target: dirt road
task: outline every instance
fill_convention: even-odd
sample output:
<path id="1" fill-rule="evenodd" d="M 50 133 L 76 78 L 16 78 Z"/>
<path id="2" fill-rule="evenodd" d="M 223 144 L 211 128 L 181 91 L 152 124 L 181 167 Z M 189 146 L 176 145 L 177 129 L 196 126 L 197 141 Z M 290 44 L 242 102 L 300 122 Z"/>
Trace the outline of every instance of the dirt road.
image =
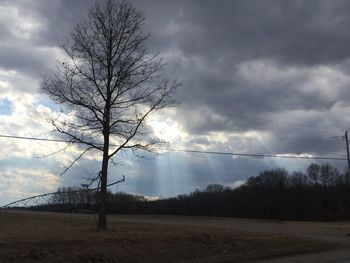
<path id="1" fill-rule="evenodd" d="M 307 254 L 294 256 L 286 256 L 280 257 L 273 259 L 263 260 L 257 261 L 260 263 L 349 263 L 350 261 L 350 248 L 345 248 L 347 249 L 339 249 L 321 252 Z M 250 261 L 252 262 L 256 262 L 255 259 L 254 261 Z"/>

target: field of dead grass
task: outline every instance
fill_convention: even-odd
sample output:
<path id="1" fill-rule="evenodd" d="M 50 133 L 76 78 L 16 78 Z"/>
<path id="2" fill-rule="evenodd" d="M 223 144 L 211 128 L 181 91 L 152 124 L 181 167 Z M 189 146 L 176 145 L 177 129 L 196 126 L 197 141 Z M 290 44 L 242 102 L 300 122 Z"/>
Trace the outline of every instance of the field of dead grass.
<path id="1" fill-rule="evenodd" d="M 207 219 L 184 217 L 140 217 L 112 216 L 109 221 L 109 228 L 107 232 L 96 231 L 94 215 L 48 213 L 15 211 L 0 211 L 0 262 L 141 262 L 238 262 L 262 259 L 284 255 L 303 253 L 334 248 L 339 245 L 328 241 L 274 233 L 264 233 L 254 230 L 234 228 L 227 225 L 228 220 L 217 219 L 213 218 Z"/>

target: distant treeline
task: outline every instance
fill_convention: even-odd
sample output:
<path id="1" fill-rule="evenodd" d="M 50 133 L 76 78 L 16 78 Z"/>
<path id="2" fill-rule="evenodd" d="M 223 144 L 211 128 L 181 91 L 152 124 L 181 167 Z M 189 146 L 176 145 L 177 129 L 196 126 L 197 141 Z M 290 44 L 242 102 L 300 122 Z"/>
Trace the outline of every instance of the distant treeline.
<path id="1" fill-rule="evenodd" d="M 298 220 L 341 220 L 350 218 L 350 191 L 346 174 L 341 173 L 329 163 L 321 164 L 310 164 L 305 173 L 297 172 L 290 174 L 284 169 L 278 169 L 268 170 L 248 179 L 246 183 L 239 187 L 234 189 L 217 184 L 211 184 L 203 190 L 197 190 L 189 194 L 166 199 L 151 201 L 142 196 L 137 196 L 124 193 L 108 193 L 108 212 L 114 214 L 151 214 L 174 215 L 216 216 L 229 217 L 256 218 Z M 95 210 L 97 206 L 96 200 L 97 194 L 81 189 L 60 188 L 61 193 L 54 196 L 48 205 L 35 207 L 38 210 L 45 210 L 67 212 Z"/>

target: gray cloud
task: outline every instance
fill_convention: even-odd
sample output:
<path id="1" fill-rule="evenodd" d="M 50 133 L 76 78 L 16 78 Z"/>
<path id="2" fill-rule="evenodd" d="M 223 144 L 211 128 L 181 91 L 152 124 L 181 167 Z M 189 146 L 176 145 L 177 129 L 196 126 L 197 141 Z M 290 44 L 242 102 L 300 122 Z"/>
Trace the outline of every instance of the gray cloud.
<path id="1" fill-rule="evenodd" d="M 350 98 L 349 92 L 350 34 L 348 27 L 350 23 L 350 2 L 343 0 L 330 1 L 324 0 L 268 0 L 264 1 L 228 0 L 175 0 L 133 0 L 134 6 L 146 16 L 145 29 L 150 35 L 147 45 L 152 52 L 159 52 L 166 63 L 166 74 L 183 82 L 177 93 L 178 100 L 183 102 L 171 116 L 189 136 L 186 147 L 206 147 L 212 150 L 251 152 L 310 154 L 333 156 L 344 156 L 343 142 L 333 140 L 332 136 L 341 135 L 350 125 L 348 114 Z M 58 57 L 57 48 L 67 40 L 74 24 L 83 19 L 93 0 L 24 1 L 20 0 L 3 0 L 0 5 L 7 12 L 0 24 L 0 70 L 14 70 L 27 77 L 38 80 L 42 74 L 50 73 Z M 290 169 L 307 166 L 308 162 L 278 162 L 263 160 L 251 160 L 210 158 L 215 169 L 210 171 L 204 158 L 184 156 L 180 155 L 175 163 L 182 167 L 176 170 L 173 174 L 189 174 L 189 186 L 181 192 L 215 181 L 215 172 L 222 182 L 229 184 L 255 174 L 260 170 L 286 164 Z M 130 188 L 125 186 L 126 190 L 151 195 L 163 180 L 161 174 L 171 171 L 170 160 L 141 162 L 132 167 L 127 166 L 132 173 Z M 86 161 L 82 165 L 95 170 L 96 163 L 90 164 Z M 26 91 L 23 84 L 12 87 L 18 91 Z M 218 133 L 223 134 L 227 141 L 216 139 Z M 61 182 L 67 184 L 74 181 L 68 177 Z M 79 170 L 73 176 L 78 181 Z M 167 188 L 169 192 L 175 193 L 176 189 Z M 32 85 L 28 90 L 36 90 Z"/>
<path id="2" fill-rule="evenodd" d="M 205 1 L 177 1 L 169 5 L 165 3 L 161 4 L 157 0 L 153 5 L 162 6 L 164 9 L 152 14 L 152 25 L 157 24 L 156 17 L 162 17 L 163 30 L 173 23 L 173 28 L 178 29 L 170 38 L 186 53 L 209 57 L 215 60 L 219 58 L 227 58 L 226 54 L 232 58 L 245 60 L 253 58 L 274 58 L 289 64 L 293 63 L 310 65 L 335 62 L 349 56 L 348 46 L 350 39 L 347 32 L 349 3 L 345 1 L 282 1 L 276 0 L 262 1 L 232 1 L 224 0 L 215 2 L 209 0 Z M 165 35 L 160 33 L 154 36 L 160 36 Z M 151 12 L 146 7 L 145 11 Z M 170 7 L 173 11 L 169 14 Z M 150 6 L 148 2 L 143 4 Z"/>

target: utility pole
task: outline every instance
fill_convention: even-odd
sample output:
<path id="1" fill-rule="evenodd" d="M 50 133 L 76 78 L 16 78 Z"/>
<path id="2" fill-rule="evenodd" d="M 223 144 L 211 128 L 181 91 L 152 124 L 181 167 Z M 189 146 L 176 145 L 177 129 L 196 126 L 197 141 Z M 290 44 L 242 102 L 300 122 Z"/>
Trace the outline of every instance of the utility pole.
<path id="1" fill-rule="evenodd" d="M 347 182 L 348 187 L 350 188 L 350 160 L 349 149 L 349 145 L 348 134 L 346 130 L 345 133 L 345 139 L 346 143 L 347 155 L 348 171 Z"/>

